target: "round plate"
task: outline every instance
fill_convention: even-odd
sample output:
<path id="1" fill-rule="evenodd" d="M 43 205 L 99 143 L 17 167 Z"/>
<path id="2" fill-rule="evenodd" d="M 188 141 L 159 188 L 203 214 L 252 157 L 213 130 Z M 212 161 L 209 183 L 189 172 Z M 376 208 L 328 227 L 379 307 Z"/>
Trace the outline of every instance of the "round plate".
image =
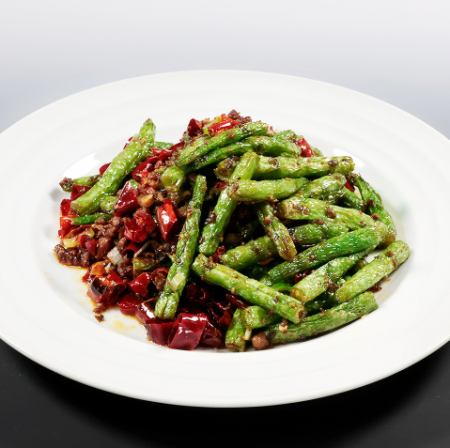
<path id="1" fill-rule="evenodd" d="M 94 387 L 136 398 L 174 404 L 220 407 L 272 405 L 306 400 L 346 391 L 380 379 L 407 367 L 433 352 L 450 339 L 450 309 L 448 276 L 449 224 L 448 194 L 450 187 L 447 171 L 450 164 L 450 143 L 445 137 L 414 117 L 381 101 L 347 89 L 312 80 L 266 73 L 226 71 L 196 71 L 161 74 L 126 80 L 91 89 L 56 102 L 26 117 L 0 135 L 0 179 L 2 195 L 2 215 L 0 231 L 3 236 L 3 257 L 0 263 L 1 293 L 0 334 L 3 340 L 31 359 L 61 374 Z M 116 312 L 108 313 L 103 324 L 94 319 L 81 277 L 82 271 L 59 266 L 51 253 L 56 240 L 59 199 L 58 182 L 62 177 L 84 175 L 111 159 L 149 115 L 157 123 L 157 139 L 177 141 L 190 117 L 213 116 L 233 108 L 280 129 L 295 129 L 328 155 L 353 155 L 359 171 L 378 189 L 398 224 L 399 236 L 410 244 L 413 254 L 377 295 L 379 310 L 337 331 L 315 339 L 259 352 L 233 353 L 202 350 L 191 352 L 172 350 L 146 342 L 145 331 L 135 321 Z"/>

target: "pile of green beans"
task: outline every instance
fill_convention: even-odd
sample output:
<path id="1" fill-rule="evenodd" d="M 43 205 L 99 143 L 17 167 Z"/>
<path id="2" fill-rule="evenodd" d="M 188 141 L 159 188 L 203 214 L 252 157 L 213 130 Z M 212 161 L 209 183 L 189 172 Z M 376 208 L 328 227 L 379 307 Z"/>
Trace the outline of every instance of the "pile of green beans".
<path id="1" fill-rule="evenodd" d="M 300 137 L 293 131 L 275 132 L 267 123 L 248 122 L 212 135 L 205 133 L 188 141 L 160 171 L 161 188 L 174 194 L 190 189 L 191 195 L 186 219 L 180 233 L 164 289 L 156 301 L 155 314 L 159 319 L 174 319 L 187 281 L 196 279 L 223 288 L 245 300 L 249 307 L 236 309 L 225 337 L 225 346 L 232 351 L 243 351 L 251 343 L 255 349 L 263 349 L 273 345 L 302 340 L 336 329 L 375 310 L 377 306 L 372 289 L 389 276 L 408 258 L 410 251 L 406 243 L 396 239 L 396 227 L 380 196 L 366 180 L 354 171 L 355 165 L 350 156 L 327 157 L 315 149 L 311 151 L 312 156 L 305 158 L 296 142 Z M 155 146 L 153 121 L 147 119 L 139 133 L 114 160 L 102 176 L 80 178 L 76 183 L 93 187 L 71 204 L 79 216 L 75 219 L 78 224 L 92 223 L 98 218 L 107 219 L 114 206 L 114 195 L 134 167 L 148 156 L 150 147 Z M 228 233 L 231 223 L 235 224 L 236 207 L 249 207 L 255 222 L 238 224 L 250 226 L 254 236 L 236 247 Z M 219 194 L 211 193 L 218 180 L 225 183 Z"/>

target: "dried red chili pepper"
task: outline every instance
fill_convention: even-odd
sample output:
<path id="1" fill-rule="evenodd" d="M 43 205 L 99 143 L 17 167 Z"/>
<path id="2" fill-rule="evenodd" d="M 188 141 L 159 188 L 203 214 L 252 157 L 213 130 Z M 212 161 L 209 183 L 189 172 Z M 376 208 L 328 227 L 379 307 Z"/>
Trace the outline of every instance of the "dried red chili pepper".
<path id="1" fill-rule="evenodd" d="M 202 133 L 202 122 L 193 118 L 189 121 L 187 128 L 187 132 L 188 136 L 192 138 Z"/>
<path id="2" fill-rule="evenodd" d="M 138 308 L 138 307 L 142 302 L 132 295 L 129 294 L 122 298 L 118 301 L 118 306 L 120 310 L 123 314 L 128 315 L 134 316 L 135 315 Z"/>
<path id="3" fill-rule="evenodd" d="M 304 157 L 311 157 L 313 156 L 313 152 L 309 144 L 304 137 L 301 137 L 300 139 L 296 141 L 297 146 L 299 146 L 301 150 L 301 156 Z"/>
<path id="4" fill-rule="evenodd" d="M 137 210 L 132 218 L 125 221 L 125 229 L 124 236 L 130 240 L 139 243 L 145 241 L 150 233 L 156 228 L 156 224 L 152 216 L 143 209 Z"/>
<path id="5" fill-rule="evenodd" d="M 174 349 L 193 350 L 199 345 L 203 332 L 207 324 L 208 318 L 203 314 L 198 314 L 182 313 L 179 314 L 168 340 L 168 347 Z"/>
<path id="6" fill-rule="evenodd" d="M 229 117 L 227 117 L 222 120 L 216 123 L 215 123 L 208 127 L 208 131 L 210 135 L 215 135 L 224 130 L 230 129 L 238 125 L 239 121 L 234 120 Z"/>
<path id="7" fill-rule="evenodd" d="M 100 166 L 99 170 L 99 174 L 102 175 L 103 175 L 105 171 L 106 171 L 110 164 L 111 163 L 106 163 L 101 166 Z"/>
<path id="8" fill-rule="evenodd" d="M 120 195 L 114 208 L 114 213 L 119 216 L 121 216 L 124 214 L 137 209 L 139 207 L 138 198 L 138 189 L 134 186 L 133 186 L 131 182 L 126 182 L 122 190 Z"/>
<path id="9" fill-rule="evenodd" d="M 355 191 L 355 189 L 352 183 L 347 179 L 345 184 L 344 187 L 353 192 Z"/>
<path id="10" fill-rule="evenodd" d="M 89 190 L 90 190 L 91 187 L 89 186 L 78 185 L 74 184 L 72 187 L 70 199 L 72 201 L 83 195 L 83 194 Z"/>
<path id="11" fill-rule="evenodd" d="M 133 292 L 142 296 L 146 296 L 148 292 L 148 287 L 152 279 L 152 277 L 151 273 L 147 272 L 143 272 L 129 283 L 129 287 L 131 288 Z"/>
<path id="12" fill-rule="evenodd" d="M 157 208 L 156 213 L 160 232 L 164 240 L 167 241 L 170 235 L 171 231 L 174 227 L 178 220 L 175 206 L 173 204 L 170 200 L 165 200 L 163 204 Z"/>

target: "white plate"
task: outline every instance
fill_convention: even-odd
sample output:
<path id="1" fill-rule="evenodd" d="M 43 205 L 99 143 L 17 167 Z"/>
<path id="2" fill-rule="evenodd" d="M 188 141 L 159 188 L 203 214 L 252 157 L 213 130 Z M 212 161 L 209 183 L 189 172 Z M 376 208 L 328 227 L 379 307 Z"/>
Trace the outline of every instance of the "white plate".
<path id="1" fill-rule="evenodd" d="M 167 403 L 200 406 L 259 406 L 301 401 L 346 391 L 380 379 L 407 367 L 433 352 L 450 339 L 450 312 L 448 270 L 449 236 L 448 168 L 450 164 L 450 143 L 445 137 L 411 115 L 373 98 L 336 86 L 301 78 L 253 72 L 204 71 L 169 73 L 126 80 L 88 90 L 56 102 L 28 116 L 0 135 L 1 190 L 2 196 L 0 231 L 2 237 L 0 334 L 3 340 L 31 359 L 61 374 L 92 386 L 131 397 Z M 95 320 L 80 280 L 81 271 L 60 266 L 51 255 L 56 239 L 59 200 L 58 181 L 65 175 L 82 175 L 112 158 L 148 115 L 157 123 L 159 140 L 176 140 L 191 117 L 213 116 L 233 108 L 283 129 L 291 128 L 303 133 L 308 140 L 328 154 L 351 154 L 357 162 L 357 166 L 380 192 L 398 224 L 400 237 L 412 245 L 412 256 L 377 295 L 381 307 L 370 315 L 340 330 L 316 339 L 260 352 L 226 353 L 203 350 L 191 352 L 172 350 L 145 342 L 145 331 L 131 319 L 112 312 L 102 325 Z"/>

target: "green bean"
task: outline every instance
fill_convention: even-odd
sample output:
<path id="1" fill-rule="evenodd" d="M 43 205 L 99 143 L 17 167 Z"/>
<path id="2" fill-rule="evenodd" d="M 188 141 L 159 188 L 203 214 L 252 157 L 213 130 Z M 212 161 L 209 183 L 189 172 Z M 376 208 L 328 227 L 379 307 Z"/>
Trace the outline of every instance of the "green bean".
<path id="1" fill-rule="evenodd" d="M 155 308 L 155 315 L 162 319 L 174 319 L 180 298 L 188 279 L 190 268 L 196 252 L 200 227 L 200 223 L 201 211 L 207 187 L 205 176 L 197 175 L 193 189 L 193 194 L 188 206 L 187 217 L 179 235 L 176 249 L 175 260 L 170 267 L 162 293 L 158 299 Z"/>
<path id="2" fill-rule="evenodd" d="M 156 141 L 153 146 L 159 149 L 168 149 L 172 147 L 173 145 L 173 143 L 168 142 Z"/>
<path id="3" fill-rule="evenodd" d="M 408 245 L 402 241 L 396 241 L 392 243 L 373 260 L 359 270 L 336 291 L 336 297 L 339 302 L 344 302 L 367 290 L 389 275 L 409 257 L 410 251 Z"/>
<path id="4" fill-rule="evenodd" d="M 98 210 L 100 205 L 100 201 L 103 196 L 113 194 L 117 192 L 126 176 L 134 169 L 136 165 L 147 157 L 154 142 L 155 127 L 152 121 L 148 118 L 141 128 L 138 137 L 134 137 L 122 151 L 114 158 L 109 166 L 95 185 L 89 190 L 81 196 L 74 200 L 71 204 L 72 209 L 80 215 L 90 214 Z"/>
<path id="5" fill-rule="evenodd" d="M 364 211 L 365 206 L 363 201 L 358 195 L 351 191 L 344 187 L 342 197 L 340 198 L 340 202 L 345 206 L 362 211 Z"/>
<path id="6" fill-rule="evenodd" d="M 297 253 L 295 245 L 290 235 L 288 230 L 280 220 L 275 215 L 272 206 L 267 203 L 262 203 L 257 206 L 257 212 L 258 220 L 265 230 L 266 233 L 273 242 L 280 257 L 286 260 L 292 260 Z"/>
<path id="7" fill-rule="evenodd" d="M 237 201 L 231 197 L 231 189 L 228 185 L 220 194 L 216 205 L 212 213 L 209 217 L 209 222 L 204 226 L 200 242 L 199 251 L 204 254 L 211 255 L 215 252 L 223 239 L 225 229 L 228 224 L 232 214 L 237 205 Z M 247 152 L 241 159 L 234 171 L 232 176 L 232 180 L 243 179 L 248 179 L 252 177 L 256 163 L 257 155 L 253 152 Z"/>
<path id="8" fill-rule="evenodd" d="M 276 135 L 271 137 L 265 136 L 255 136 L 247 138 L 244 142 L 251 144 L 254 151 L 259 154 L 270 155 L 287 155 L 293 157 L 300 157 L 301 150 L 294 142 L 290 141 L 284 137 L 279 135 Z"/>
<path id="9" fill-rule="evenodd" d="M 184 182 L 186 173 L 185 170 L 175 165 L 173 165 L 166 168 L 161 174 L 160 179 L 161 183 L 166 189 L 170 189 L 178 191 Z"/>
<path id="10" fill-rule="evenodd" d="M 244 180 L 233 182 L 230 186 L 231 197 L 239 202 L 247 202 L 270 201 L 277 199 L 282 199 L 292 195 L 308 182 L 305 178 L 298 178 L 294 179 L 288 178 L 283 178 L 285 179 L 258 181 L 250 180 Z"/>
<path id="11" fill-rule="evenodd" d="M 113 195 L 106 195 L 101 198 L 100 203 L 100 208 L 103 212 L 111 214 L 113 213 L 115 205 L 116 205 L 118 198 L 117 196 Z"/>
<path id="12" fill-rule="evenodd" d="M 255 305 L 254 306 L 250 306 L 242 310 L 242 316 L 245 327 L 253 329 L 263 328 L 276 322 L 280 321 L 281 317 L 259 306 Z"/>
<path id="13" fill-rule="evenodd" d="M 357 296 L 351 300 L 324 311 L 321 313 L 306 317 L 298 324 L 275 324 L 265 331 L 253 336 L 252 341 L 253 346 L 257 349 L 267 348 L 271 345 L 282 344 L 301 340 L 319 335 L 334 330 L 355 320 L 379 308 L 372 292 L 367 292 Z"/>
<path id="14" fill-rule="evenodd" d="M 86 225 L 95 223 L 96 221 L 100 219 L 104 220 L 108 220 L 112 217 L 111 216 L 110 214 L 102 213 L 96 213 L 89 215 L 85 215 L 72 218 L 71 219 L 72 225 L 76 226 L 81 225 Z"/>
<path id="15" fill-rule="evenodd" d="M 304 310 L 303 306 L 301 302 L 293 298 L 275 290 L 228 267 L 208 260 L 204 255 L 199 254 L 193 264 L 193 270 L 202 280 L 221 287 L 247 300 L 249 303 L 261 306 L 276 313 L 292 322 L 299 322 L 303 316 Z"/>
<path id="16" fill-rule="evenodd" d="M 217 148 L 229 145 L 252 135 L 266 135 L 272 132 L 270 128 L 267 124 L 258 121 L 256 122 L 249 122 L 235 128 L 224 130 L 216 135 L 211 137 L 207 137 L 201 136 L 186 145 L 180 152 L 176 161 L 176 165 L 180 167 L 184 167 L 189 165 L 196 159 L 204 155 Z"/>
<path id="17" fill-rule="evenodd" d="M 287 280 L 293 277 L 296 273 L 303 272 L 321 265 L 335 258 L 353 254 L 364 250 L 373 249 L 377 246 L 384 235 L 378 228 L 372 227 L 365 228 L 356 230 L 331 238 L 311 247 L 300 253 L 291 261 L 286 261 L 272 268 L 261 280 L 264 283 L 269 285 L 281 281 Z"/>
<path id="18" fill-rule="evenodd" d="M 282 218 L 294 220 L 306 220 L 310 221 L 314 220 L 333 219 L 334 222 L 343 224 L 350 229 L 355 229 L 366 226 L 374 226 L 375 220 L 371 217 L 358 210 L 332 205 L 327 202 L 311 198 L 303 198 L 299 196 L 293 196 L 281 202 L 278 207 L 279 214 Z"/>
<path id="19" fill-rule="evenodd" d="M 243 310 L 237 308 L 233 315 L 232 321 L 230 325 L 227 330 L 225 338 L 225 346 L 229 349 L 235 351 L 244 351 L 246 343 L 245 337 L 246 327 L 243 318 Z"/>
<path id="20" fill-rule="evenodd" d="M 85 176 L 77 178 L 72 179 L 72 178 L 65 177 L 59 184 L 63 191 L 67 192 L 71 192 L 73 188 L 74 185 L 81 186 L 86 186 L 91 187 L 96 183 L 100 176 L 98 175 L 94 175 L 90 176 Z"/>
<path id="21" fill-rule="evenodd" d="M 247 268 L 261 261 L 269 259 L 277 254 L 277 250 L 272 240 L 267 236 L 262 236 L 243 245 L 230 249 L 222 255 L 221 261 L 226 265 L 239 271 Z M 348 228 L 342 224 L 334 223 L 331 219 L 317 224 L 307 224 L 288 229 L 294 242 L 300 245 L 308 245 L 315 244 L 325 239 L 331 238 L 348 232 Z"/>
<path id="22" fill-rule="evenodd" d="M 321 294 L 328 290 L 331 286 L 336 285 L 337 280 L 343 276 L 350 268 L 354 266 L 357 261 L 364 257 L 367 253 L 366 250 L 358 253 L 333 259 L 328 262 L 305 277 L 293 286 L 291 293 L 292 296 L 304 302 L 310 301 L 317 297 Z"/>
<path id="23" fill-rule="evenodd" d="M 297 158 L 285 157 L 268 157 L 260 156 L 258 162 L 255 173 L 255 179 L 278 179 L 286 177 L 296 178 L 299 177 L 319 177 L 327 174 L 334 173 L 349 174 L 354 168 L 354 163 L 352 159 L 346 156 L 340 157 L 332 157 L 328 158 L 324 157 Z"/>
<path id="24" fill-rule="evenodd" d="M 376 219 L 378 219 L 386 225 L 388 229 L 388 233 L 385 242 L 386 245 L 395 241 L 396 235 L 396 230 L 394 222 L 389 212 L 385 209 L 380 196 L 367 181 L 366 181 L 359 175 L 353 176 L 353 180 L 360 192 L 363 200 L 367 207 L 367 211 Z"/>
<path id="25" fill-rule="evenodd" d="M 317 220 L 317 223 L 304 224 L 290 229 L 291 236 L 296 244 L 303 245 L 308 245 L 315 244 L 325 239 L 328 239 L 348 232 L 349 228 L 343 224 L 330 219 Z"/>
<path id="26" fill-rule="evenodd" d="M 328 202 L 336 202 L 342 195 L 346 179 L 342 174 L 336 173 L 335 174 L 324 176 L 314 180 L 304 185 L 291 199 L 293 200 L 297 197 L 308 197 L 317 199 L 321 199 Z"/>

